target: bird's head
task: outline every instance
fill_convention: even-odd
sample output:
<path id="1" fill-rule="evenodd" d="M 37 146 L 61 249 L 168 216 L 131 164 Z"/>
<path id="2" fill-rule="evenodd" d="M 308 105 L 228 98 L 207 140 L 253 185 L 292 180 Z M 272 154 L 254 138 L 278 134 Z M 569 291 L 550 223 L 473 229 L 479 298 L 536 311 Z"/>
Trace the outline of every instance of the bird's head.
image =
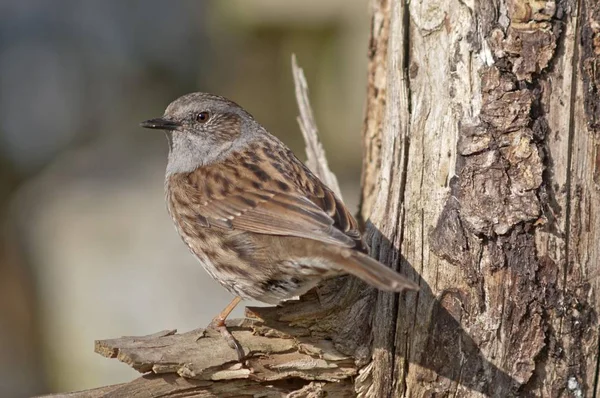
<path id="1" fill-rule="evenodd" d="M 164 130 L 169 143 L 169 156 L 167 168 L 167 174 L 190 172 L 201 166 L 219 161 L 232 151 L 241 147 L 262 131 L 262 127 L 255 122 L 252 116 L 237 104 L 225 98 L 210 94 L 197 92 L 185 95 L 175 100 L 167 107 L 163 116 L 142 122 L 141 126 L 146 128 Z"/>

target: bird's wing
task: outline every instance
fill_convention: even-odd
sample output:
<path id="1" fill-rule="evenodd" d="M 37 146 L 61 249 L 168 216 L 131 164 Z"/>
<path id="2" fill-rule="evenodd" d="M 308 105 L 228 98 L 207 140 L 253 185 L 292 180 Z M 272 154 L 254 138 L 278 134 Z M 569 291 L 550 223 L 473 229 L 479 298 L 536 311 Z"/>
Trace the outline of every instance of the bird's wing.
<path id="1" fill-rule="evenodd" d="M 217 164 L 202 167 L 189 174 L 174 174 L 169 179 L 169 190 L 173 200 L 190 205 L 199 224 L 208 227 L 242 230 L 255 233 L 301 237 L 365 251 L 356 221 L 337 197 L 296 158 L 289 150 L 269 152 L 270 157 L 258 156 L 259 147 L 231 155 L 227 160 Z"/>

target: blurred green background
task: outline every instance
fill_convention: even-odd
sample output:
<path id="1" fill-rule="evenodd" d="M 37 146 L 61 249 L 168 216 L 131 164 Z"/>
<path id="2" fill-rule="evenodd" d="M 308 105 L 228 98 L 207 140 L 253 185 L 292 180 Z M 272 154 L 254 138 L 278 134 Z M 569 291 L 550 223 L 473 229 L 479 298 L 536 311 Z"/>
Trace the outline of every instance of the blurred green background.
<path id="1" fill-rule="evenodd" d="M 102 0 L 91 1 L 0 0 L 0 249 L 0 397 L 11 397 L 83 389 L 131 380 L 138 375 L 123 364 L 93 354 L 93 340 L 128 335 L 144 335 L 171 328 L 185 331 L 206 325 L 232 297 L 207 276 L 177 237 L 163 203 L 163 179 L 167 147 L 163 134 L 138 128 L 139 121 L 160 116 L 170 101 L 190 91 L 208 91 L 234 99 L 303 158 L 303 142 L 297 125 L 290 57 L 294 51 L 307 76 L 316 117 L 331 165 L 340 180 L 346 203 L 355 210 L 359 190 L 360 140 L 366 84 L 366 57 L 369 29 L 368 0 L 226 0 L 210 1 Z"/>

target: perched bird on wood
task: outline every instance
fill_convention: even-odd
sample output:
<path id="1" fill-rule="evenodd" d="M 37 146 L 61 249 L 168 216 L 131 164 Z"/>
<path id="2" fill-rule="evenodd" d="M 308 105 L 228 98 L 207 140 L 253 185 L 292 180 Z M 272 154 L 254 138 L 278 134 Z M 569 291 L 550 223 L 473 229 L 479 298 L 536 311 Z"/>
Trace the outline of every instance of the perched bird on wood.
<path id="1" fill-rule="evenodd" d="M 236 297 L 224 311 L 214 319 L 210 326 L 219 330 L 241 359 L 245 353 L 225 327 L 225 319 L 241 299 L 253 299 L 272 304 L 303 294 L 325 279 L 336 275 L 351 274 L 381 290 L 395 292 L 418 288 L 413 282 L 370 257 L 355 220 L 340 200 L 278 139 L 272 135 L 239 105 L 225 98 L 205 93 L 192 93 L 179 98 L 170 104 L 162 117 L 141 122 L 141 127 L 166 131 L 169 147 L 165 184 L 167 208 L 178 232 L 191 251 L 210 275 Z"/>

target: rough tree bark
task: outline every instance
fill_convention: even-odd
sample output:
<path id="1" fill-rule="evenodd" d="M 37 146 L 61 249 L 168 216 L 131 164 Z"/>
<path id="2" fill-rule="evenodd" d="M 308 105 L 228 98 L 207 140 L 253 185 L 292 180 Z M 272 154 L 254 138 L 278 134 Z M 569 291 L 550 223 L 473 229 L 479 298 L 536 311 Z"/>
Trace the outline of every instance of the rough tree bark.
<path id="1" fill-rule="evenodd" d="M 376 250 L 382 259 L 421 276 L 422 291 L 399 299 L 380 293 L 377 304 L 374 363 L 374 396 L 486 395 L 499 396 L 591 396 L 598 390 L 598 273 L 600 269 L 600 51 L 600 4 L 594 1 L 548 1 L 518 0 L 475 2 L 451 1 L 402 1 L 375 0 L 370 55 L 368 110 L 366 118 L 362 213 L 383 233 L 385 250 Z M 400 256 L 390 254 L 390 245 L 399 249 Z"/>
<path id="2" fill-rule="evenodd" d="M 492 0 L 479 2 L 436 0 L 372 0 L 372 28 L 369 49 L 369 87 L 364 132 L 363 190 L 361 212 L 373 256 L 420 282 L 421 291 L 400 296 L 378 292 L 349 277 L 328 281 L 317 292 L 277 308 L 252 308 L 233 334 L 256 354 L 240 365 L 218 336 L 203 335 L 203 330 L 180 335 L 169 332 L 142 338 L 126 338 L 97 342 L 97 352 L 117 358 L 149 374 L 131 383 L 76 394 L 72 396 L 128 396 L 135 393 L 150 396 L 233 396 L 257 394 L 264 396 L 359 396 L 363 397 L 496 396 L 584 397 L 598 394 L 598 325 L 600 261 L 600 6 L 596 0 Z M 313 141 L 311 167 L 333 185 L 318 142 Z M 304 135 L 314 140 L 311 110 L 302 100 L 302 81 L 298 81 Z"/>

